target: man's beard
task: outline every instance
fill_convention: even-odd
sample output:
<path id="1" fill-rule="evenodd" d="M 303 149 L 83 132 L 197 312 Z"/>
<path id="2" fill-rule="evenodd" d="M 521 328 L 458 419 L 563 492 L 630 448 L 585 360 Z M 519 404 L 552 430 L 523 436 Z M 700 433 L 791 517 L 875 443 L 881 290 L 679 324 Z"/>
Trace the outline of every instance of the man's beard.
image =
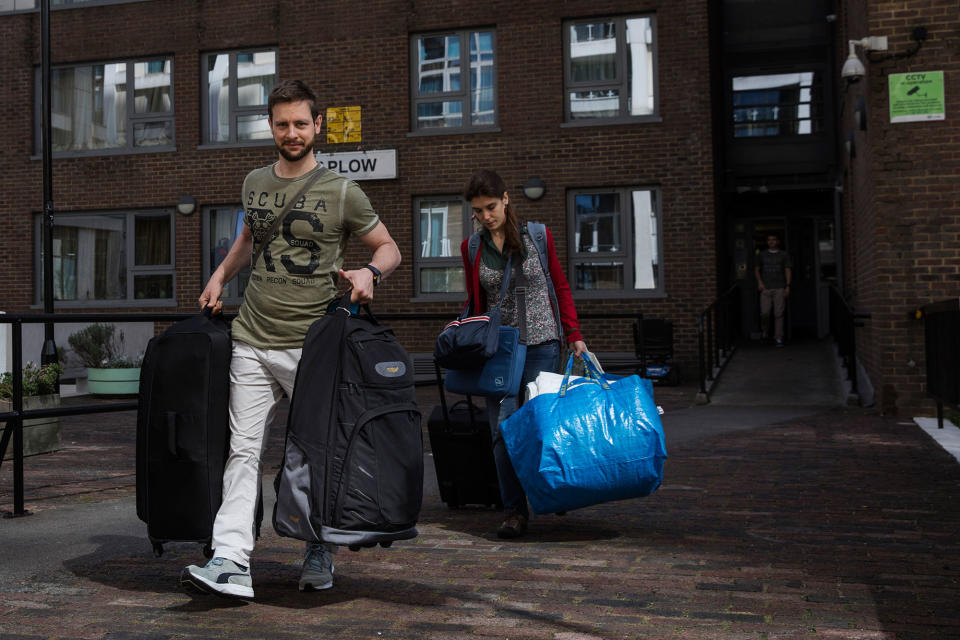
<path id="1" fill-rule="evenodd" d="M 280 144 L 276 144 L 279 153 L 284 159 L 290 162 L 297 162 L 313 151 L 315 139 L 311 139 L 305 143 L 302 149 L 297 153 L 292 153 L 285 148 Z"/>

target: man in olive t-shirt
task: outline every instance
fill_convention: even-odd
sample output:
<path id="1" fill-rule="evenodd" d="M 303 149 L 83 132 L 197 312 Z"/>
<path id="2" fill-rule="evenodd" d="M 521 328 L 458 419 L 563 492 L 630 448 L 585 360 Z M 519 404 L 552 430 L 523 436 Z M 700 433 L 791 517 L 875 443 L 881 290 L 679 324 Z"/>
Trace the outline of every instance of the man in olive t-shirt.
<path id="1" fill-rule="evenodd" d="M 352 287 L 351 301 L 362 303 L 372 300 L 374 287 L 400 263 L 400 251 L 358 185 L 318 166 L 313 148 L 322 123 L 315 95 L 302 81 L 278 83 L 268 98 L 269 125 L 280 157 L 273 165 L 252 171 L 244 181 L 242 200 L 245 211 L 244 229 L 201 293 L 199 303 L 220 312 L 222 288 L 250 263 L 253 248 L 259 250 L 237 319 L 232 324 L 233 349 L 230 374 L 230 450 L 223 478 L 223 499 L 212 530 L 213 559 L 205 566 L 190 565 L 180 577 L 183 585 L 227 596 L 253 598 L 250 558 L 255 542 L 255 520 L 260 482 L 261 456 L 271 411 L 284 392 L 291 396 L 304 337 L 311 323 L 321 316 L 335 295 L 338 276 Z M 325 544 L 308 544 L 299 582 L 300 591 L 325 589 L 333 586 L 333 558 Z M 355 236 L 371 251 L 370 263 L 351 270 L 343 270 L 343 251 L 350 236 Z M 274 222 L 308 179 L 319 177 L 295 203 L 276 230 L 271 232 Z"/>
<path id="2" fill-rule="evenodd" d="M 786 299 L 790 293 L 790 284 L 792 277 L 792 267 L 789 254 L 778 248 L 779 241 L 776 235 L 770 234 L 767 238 L 767 250 L 758 253 L 755 268 L 755 274 L 760 295 L 761 329 L 765 338 L 769 329 L 769 319 L 772 308 L 775 320 L 775 342 L 778 347 L 783 347 L 784 327 L 784 316 Z"/>

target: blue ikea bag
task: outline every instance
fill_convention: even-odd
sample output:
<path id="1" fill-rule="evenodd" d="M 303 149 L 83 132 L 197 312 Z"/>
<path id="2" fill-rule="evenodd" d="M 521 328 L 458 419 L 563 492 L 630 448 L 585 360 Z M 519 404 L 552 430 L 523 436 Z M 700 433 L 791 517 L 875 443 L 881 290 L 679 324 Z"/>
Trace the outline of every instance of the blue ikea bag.
<path id="1" fill-rule="evenodd" d="M 597 371 L 593 364 L 584 359 L 590 378 L 580 380 L 574 387 L 569 383 L 573 360 L 571 355 L 559 393 L 538 394 L 499 425 L 508 454 L 533 511 L 538 514 L 567 511 L 605 502 L 645 496 L 656 490 L 662 482 L 664 461 L 667 457 L 664 434 L 650 381 L 635 375 L 612 380 Z"/>

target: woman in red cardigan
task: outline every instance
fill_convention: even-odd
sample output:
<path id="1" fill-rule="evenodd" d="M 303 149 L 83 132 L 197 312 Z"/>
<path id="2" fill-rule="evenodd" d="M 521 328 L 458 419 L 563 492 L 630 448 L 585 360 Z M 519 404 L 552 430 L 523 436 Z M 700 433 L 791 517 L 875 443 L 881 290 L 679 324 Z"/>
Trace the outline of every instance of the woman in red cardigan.
<path id="1" fill-rule="evenodd" d="M 511 269 L 515 272 L 519 263 L 526 280 L 526 309 L 527 349 L 521 385 L 521 390 L 542 371 L 558 370 L 563 337 L 577 357 L 587 350 L 579 329 L 577 316 L 568 282 L 557 258 L 551 233 L 545 229 L 546 259 L 548 273 L 544 272 L 535 239 L 530 237 L 527 225 L 521 225 L 513 208 L 503 180 L 496 172 L 480 169 L 471 178 L 465 191 L 465 199 L 469 201 L 475 219 L 480 225 L 480 248 L 474 261 L 470 260 L 467 239 L 461 245 L 469 304 L 473 314 L 482 313 L 498 303 L 507 258 L 513 256 Z M 496 534 L 502 538 L 515 538 L 526 533 L 529 514 L 525 493 L 515 473 L 500 433 L 499 424 L 517 410 L 517 397 L 509 396 L 501 400 L 488 398 L 487 403 L 496 464 L 505 517 Z M 501 309 L 501 324 L 517 327 L 517 307 L 512 288 L 506 294 Z M 515 284 L 516 278 L 511 276 L 511 284 Z"/>

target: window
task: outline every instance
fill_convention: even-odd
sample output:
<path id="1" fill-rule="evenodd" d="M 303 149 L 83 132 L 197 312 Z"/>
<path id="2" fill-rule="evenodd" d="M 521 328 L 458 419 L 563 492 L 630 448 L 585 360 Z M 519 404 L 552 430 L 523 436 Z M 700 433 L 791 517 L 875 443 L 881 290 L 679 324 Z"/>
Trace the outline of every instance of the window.
<path id="1" fill-rule="evenodd" d="M 51 142 L 53 153 L 60 155 L 98 155 L 106 153 L 128 153 L 142 151 L 174 150 L 174 129 L 172 67 L 172 58 L 154 58 L 144 60 L 87 65 L 54 67 L 51 71 Z M 36 73 L 36 147 L 40 150 L 42 130 L 41 80 L 39 68 Z"/>
<path id="2" fill-rule="evenodd" d="M 632 121 L 637 118 L 656 116 L 658 108 L 656 91 L 655 26 L 653 16 L 568 21 L 564 26 L 565 74 L 565 121 L 570 122 L 586 121 L 591 123 Z"/>
<path id="3" fill-rule="evenodd" d="M 244 226 L 244 209 L 239 205 L 209 208 L 204 211 L 203 245 L 206 249 L 203 255 L 203 281 L 205 282 L 225 258 Z M 250 269 L 248 265 L 230 282 L 225 286 L 222 298 L 225 304 L 240 304 L 250 275 Z"/>
<path id="4" fill-rule="evenodd" d="M 618 188 L 614 189 L 575 190 L 568 194 L 568 224 L 572 232 L 569 237 L 573 291 L 584 297 L 603 297 L 615 292 L 634 294 L 663 292 L 661 258 L 659 196 L 657 190 L 645 189 Z"/>
<path id="5" fill-rule="evenodd" d="M 411 42 L 411 58 L 414 62 L 412 73 L 412 130 L 419 132 L 456 132 L 490 130 L 496 128 L 495 54 L 495 33 L 492 29 L 414 36 Z M 463 52 L 467 52 L 469 69 L 463 70 Z"/>
<path id="6" fill-rule="evenodd" d="M 52 0 L 50 4 L 52 9 L 65 9 L 72 8 L 78 5 L 83 6 L 90 6 L 125 3 L 130 2 L 145 1 L 147 0 Z M 7 13 L 34 11 L 38 10 L 40 5 L 39 0 L 0 0 L 0 14 Z"/>
<path id="7" fill-rule="evenodd" d="M 267 103 L 268 97 L 276 82 L 276 50 L 258 50 L 223 53 L 211 53 L 203 56 L 203 69 L 205 80 L 203 96 L 203 134 L 205 144 L 243 144 L 272 142 L 272 135 L 269 128 Z"/>
<path id="8" fill-rule="evenodd" d="M 175 299 L 174 234 L 172 213 L 165 211 L 138 211 L 103 213 L 57 213 L 53 229 L 54 301 L 80 304 L 122 301 L 150 302 L 171 301 Z M 41 216 L 37 216 L 35 223 L 37 266 L 37 299 L 42 300 L 42 282 L 43 272 Z"/>
<path id="9" fill-rule="evenodd" d="M 813 72 L 734 77 L 732 81 L 733 99 L 733 124 L 734 138 L 800 135 L 808 135 L 821 132 L 823 128 L 823 91 L 820 75 Z"/>
<path id="10" fill-rule="evenodd" d="M 415 252 L 414 266 L 416 295 L 457 294 L 456 298 L 461 299 L 466 290 L 460 250 L 461 241 L 471 232 L 469 208 L 460 196 L 426 196 L 415 199 Z"/>

